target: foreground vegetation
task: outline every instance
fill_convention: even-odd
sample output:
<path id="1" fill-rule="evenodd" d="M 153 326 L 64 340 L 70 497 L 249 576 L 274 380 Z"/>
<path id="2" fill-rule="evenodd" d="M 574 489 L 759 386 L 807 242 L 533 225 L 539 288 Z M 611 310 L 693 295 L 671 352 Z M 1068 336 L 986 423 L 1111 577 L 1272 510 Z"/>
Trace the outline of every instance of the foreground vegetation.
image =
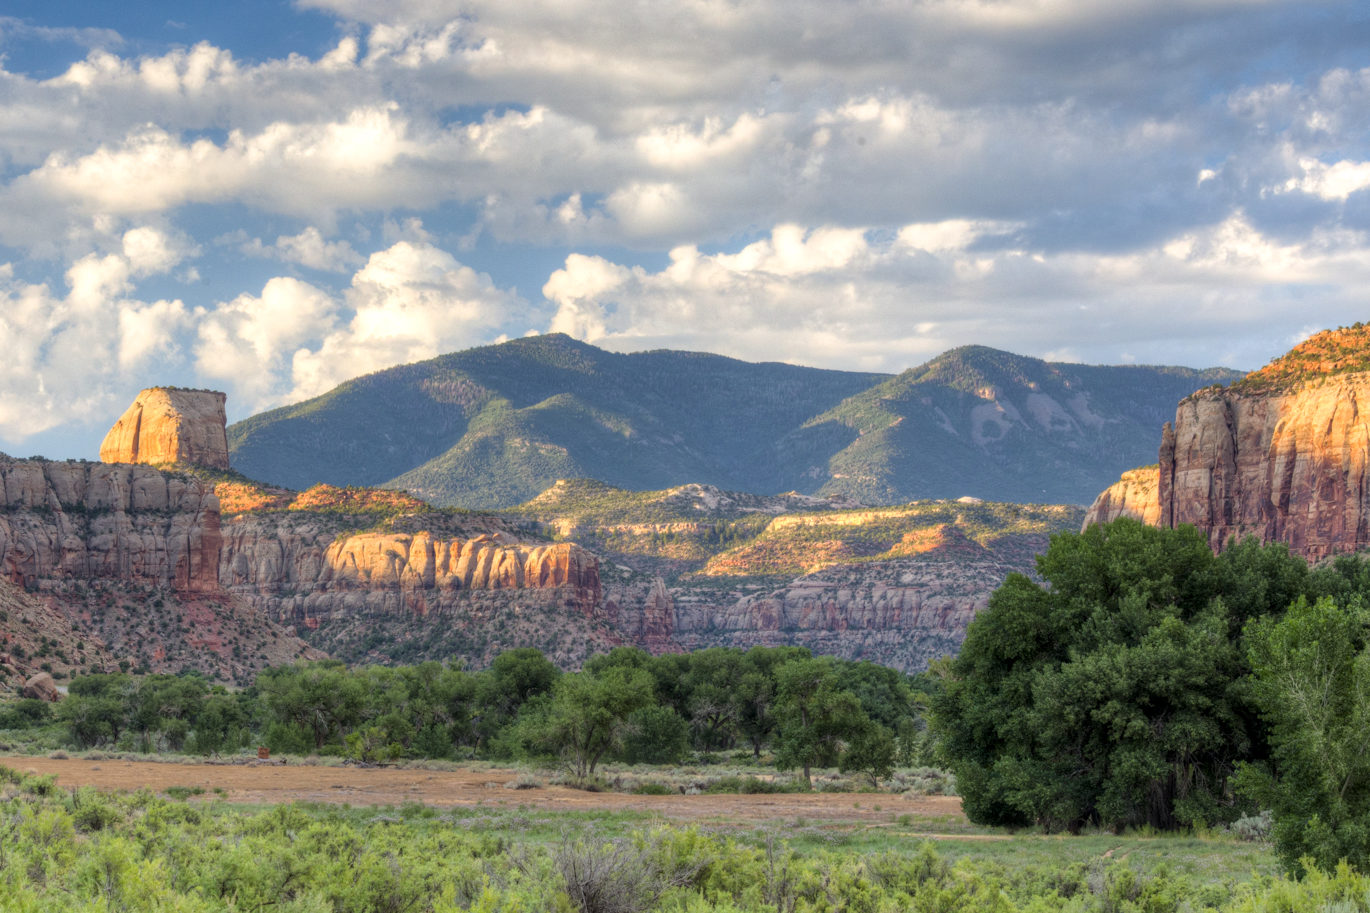
<path id="1" fill-rule="evenodd" d="M 819 830 L 788 820 L 758 831 L 723 833 L 661 825 L 639 815 L 552 813 L 529 808 L 436 810 L 417 805 L 372 809 L 292 804 L 264 810 L 233 807 L 211 799 L 187 802 L 143 793 L 113 795 L 57 788 L 51 780 L 0 768 L 0 908 L 9 911 L 282 911 L 296 913 L 323 911 L 560 911 L 564 913 L 781 913 L 933 911 L 940 913 L 1105 913 L 1257 913 L 1300 910 L 1365 911 L 1370 881 L 1349 869 L 1312 871 L 1298 883 L 1271 874 L 1269 852 L 1225 837 L 1181 838 L 1083 836 L 1067 842 L 1034 835 L 998 841 L 928 843 L 918 822 L 902 822 L 898 829 Z"/>

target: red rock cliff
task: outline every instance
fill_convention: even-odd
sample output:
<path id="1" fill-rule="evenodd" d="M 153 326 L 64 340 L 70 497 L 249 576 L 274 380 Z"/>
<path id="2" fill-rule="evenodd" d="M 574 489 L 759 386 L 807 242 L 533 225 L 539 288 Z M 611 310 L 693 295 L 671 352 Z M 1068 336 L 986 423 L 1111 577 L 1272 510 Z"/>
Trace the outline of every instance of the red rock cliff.
<path id="1" fill-rule="evenodd" d="M 33 588 L 39 581 L 63 576 L 77 579 L 104 578 L 146 582 L 192 593 L 217 593 L 220 545 L 219 504 L 212 490 L 196 480 L 144 467 L 81 462 L 61 463 L 32 460 L 0 460 L 0 573 L 16 583 Z"/>
<path id="2" fill-rule="evenodd" d="M 462 540 L 431 532 L 336 534 L 323 519 L 286 513 L 243 514 L 225 527 L 220 580 L 226 590 L 241 595 L 281 620 L 311 626 L 338 616 L 370 614 L 468 614 L 473 595 L 512 590 L 507 596 L 553 603 L 586 616 L 596 612 L 601 596 L 597 557 L 574 543 L 524 544 L 501 532 Z"/>
<path id="3" fill-rule="evenodd" d="M 150 388 L 142 391 L 134 402 L 107 434 L 100 448 L 100 460 L 108 463 L 189 464 L 228 470 L 229 460 L 225 426 L 225 394 L 211 391 L 198 391 L 164 388 Z"/>
<path id="4" fill-rule="evenodd" d="M 1174 424 L 1165 427 L 1160 453 L 1159 497 L 1162 526 L 1190 523 L 1205 531 L 1215 550 L 1235 536 L 1253 535 L 1266 542 L 1280 541 L 1310 560 L 1370 546 L 1370 327 L 1319 333 L 1275 362 L 1229 388 L 1202 390 L 1179 403 Z"/>
<path id="5" fill-rule="evenodd" d="M 6 646 L 39 640 L 59 644 L 68 669 L 112 669 L 121 661 L 162 673 L 193 667 L 222 680 L 246 683 L 260 667 L 321 655 L 240 600 L 229 598 L 219 587 L 221 540 L 219 500 L 208 485 L 187 475 L 137 465 L 0 459 L 0 572 L 10 596 L 20 601 L 20 611 L 0 623 L 0 638 Z"/>

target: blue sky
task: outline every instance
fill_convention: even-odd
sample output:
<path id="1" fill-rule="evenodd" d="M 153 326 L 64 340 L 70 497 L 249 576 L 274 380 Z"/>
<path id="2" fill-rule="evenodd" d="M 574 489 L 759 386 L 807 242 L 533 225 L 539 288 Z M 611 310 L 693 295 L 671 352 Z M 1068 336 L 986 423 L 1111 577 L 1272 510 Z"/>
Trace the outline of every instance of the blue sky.
<path id="1" fill-rule="evenodd" d="M 176 384 L 227 390 L 231 419 L 317 394 L 356 374 L 533 332 L 562 331 L 609 349 L 692 348 L 747 358 L 897 373 L 956 345 L 979 343 L 1057 360 L 1257 367 L 1315 329 L 1370 319 L 1370 14 L 1365 3 L 1259 0 L 670 0 L 650 4 L 588 0 L 245 0 L 236 4 L 10 2 L 0 18 L 0 348 L 0 450 L 93 458 L 101 435 L 143 385 Z"/>

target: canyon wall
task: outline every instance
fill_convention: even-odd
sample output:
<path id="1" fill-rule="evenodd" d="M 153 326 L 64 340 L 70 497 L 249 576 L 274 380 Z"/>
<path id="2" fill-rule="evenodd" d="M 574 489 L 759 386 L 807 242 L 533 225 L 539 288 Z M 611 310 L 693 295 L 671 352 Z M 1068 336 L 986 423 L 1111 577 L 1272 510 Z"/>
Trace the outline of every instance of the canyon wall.
<path id="1" fill-rule="evenodd" d="M 60 576 L 82 579 L 97 578 L 138 581 L 192 593 L 217 593 L 220 544 L 219 505 L 212 488 L 190 478 L 139 466 L 94 463 L 0 460 L 0 575 L 28 589 Z"/>
<path id="2" fill-rule="evenodd" d="M 591 654 L 630 641 L 603 610 L 598 557 L 574 543 L 529 542 L 519 524 L 489 517 L 426 513 L 371 521 L 367 531 L 346 528 L 366 520 L 303 510 L 248 512 L 225 520 L 220 570 L 222 589 L 279 623 L 291 626 L 318 648 L 350 663 L 389 663 L 457 659 L 485 663 L 503 650 L 533 645 L 564 666 L 575 666 Z"/>
<path id="3" fill-rule="evenodd" d="M 908 671 L 922 670 L 934 658 L 954 654 L 964 638 L 967 625 L 986 604 L 1009 571 L 1032 573 L 1031 555 L 1001 553 L 970 543 L 931 550 L 919 555 L 859 564 L 840 564 L 800 577 L 778 587 L 727 601 L 710 601 L 681 590 L 675 599 L 675 641 L 688 650 L 707 646 L 800 645 L 817 653 L 871 660 Z M 1015 542 L 1015 549 L 1045 550 L 1047 536 Z"/>
<path id="4" fill-rule="evenodd" d="M 222 543 L 219 504 L 211 486 L 187 475 L 137 465 L 0 459 L 0 571 L 18 608 L 0 618 L 0 638 L 14 662 L 2 663 L 17 672 L 32 655 L 31 643 L 47 648 L 44 660 L 62 675 L 125 668 L 166 673 L 195 668 L 217 679 L 246 683 L 257 668 L 321 654 L 253 609 L 226 596 L 218 584 Z"/>
<path id="5" fill-rule="evenodd" d="M 1265 542 L 1280 541 L 1310 561 L 1370 546 L 1370 480 L 1367 476 L 1370 443 L 1370 373 L 1346 373 L 1287 388 L 1246 390 L 1229 388 L 1201 391 L 1179 403 L 1174 424 L 1165 427 L 1160 450 L 1159 490 L 1160 524 L 1171 527 L 1188 522 L 1205 531 L 1215 550 L 1232 538 L 1253 535 Z"/>
<path id="6" fill-rule="evenodd" d="M 588 615 L 596 610 L 601 598 L 597 558 L 573 543 L 526 544 L 503 532 L 482 534 L 465 540 L 427 531 L 408 533 L 367 532 L 338 534 L 324 518 L 267 513 L 245 515 L 231 520 L 226 526 L 220 582 L 227 591 L 241 596 L 282 618 L 314 627 L 337 614 L 357 611 L 388 612 L 421 617 L 458 611 L 463 598 L 472 592 L 528 590 L 546 594 L 566 609 Z"/>

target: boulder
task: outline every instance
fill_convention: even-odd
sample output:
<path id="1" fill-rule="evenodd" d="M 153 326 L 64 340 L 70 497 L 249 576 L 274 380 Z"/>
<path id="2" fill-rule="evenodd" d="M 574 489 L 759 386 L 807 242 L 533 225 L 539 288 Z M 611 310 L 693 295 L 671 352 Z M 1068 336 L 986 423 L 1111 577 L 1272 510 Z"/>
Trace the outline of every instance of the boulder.
<path id="1" fill-rule="evenodd" d="M 58 702 L 61 698 L 61 694 L 52 675 L 47 672 L 39 672 L 26 681 L 21 692 L 23 697 L 41 700 L 49 702 Z"/>

